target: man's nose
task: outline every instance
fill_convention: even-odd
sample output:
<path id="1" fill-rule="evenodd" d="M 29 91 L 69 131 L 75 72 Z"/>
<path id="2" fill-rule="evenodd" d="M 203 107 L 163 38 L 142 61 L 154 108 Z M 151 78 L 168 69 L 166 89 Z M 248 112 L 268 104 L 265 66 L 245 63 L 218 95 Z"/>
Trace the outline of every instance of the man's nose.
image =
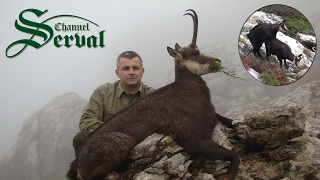
<path id="1" fill-rule="evenodd" d="M 131 74 L 133 74 L 134 71 L 132 67 L 130 67 L 129 72 Z"/>

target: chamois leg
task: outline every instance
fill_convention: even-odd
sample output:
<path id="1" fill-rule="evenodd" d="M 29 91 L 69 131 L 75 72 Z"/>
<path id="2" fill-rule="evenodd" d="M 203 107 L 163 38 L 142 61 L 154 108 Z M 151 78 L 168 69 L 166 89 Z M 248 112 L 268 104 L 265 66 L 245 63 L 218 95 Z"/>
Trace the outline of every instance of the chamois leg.
<path id="1" fill-rule="evenodd" d="M 221 116 L 221 115 L 216 113 L 216 115 L 219 121 L 227 127 L 229 128 L 233 128 L 232 121 L 231 119 Z"/>
<path id="2" fill-rule="evenodd" d="M 123 133 L 117 132 L 111 132 L 109 133 L 103 134 L 95 136 L 95 139 L 89 139 L 92 141 L 86 141 L 86 146 L 83 146 L 78 154 L 78 161 L 77 172 L 79 177 L 86 180 L 100 179 L 109 180 L 114 180 L 119 179 L 117 174 L 113 173 L 109 174 L 111 172 L 116 170 L 122 166 L 128 159 L 128 157 L 136 144 L 134 139 L 127 135 Z"/>
<path id="3" fill-rule="evenodd" d="M 228 171 L 225 177 L 224 176 L 224 180 L 234 180 L 237 172 L 240 161 L 239 157 L 238 156 L 234 151 L 227 149 L 216 143 L 210 139 L 206 139 L 208 140 L 197 141 L 199 142 L 194 141 L 193 140 L 194 144 L 187 143 L 187 144 L 182 145 L 190 154 L 199 155 L 203 156 L 212 160 L 221 160 L 230 161 L 231 163 Z"/>
<path id="4" fill-rule="evenodd" d="M 282 69 L 282 59 L 281 59 L 277 57 L 278 60 L 280 64 L 280 69 Z"/>
<path id="5" fill-rule="evenodd" d="M 261 55 L 259 51 L 260 49 L 260 46 L 261 48 L 263 41 L 262 43 L 261 39 L 257 39 L 254 37 L 253 36 L 253 35 L 249 33 L 247 36 L 249 39 L 253 47 L 253 53 L 255 57 L 260 57 L 261 59 Z"/>
<path id="6" fill-rule="evenodd" d="M 255 57 L 259 57 L 262 58 L 262 55 L 260 53 L 260 47 L 262 46 L 262 42 L 260 43 L 261 42 L 257 43 L 253 43 L 253 52 L 255 56 Z"/>
<path id="7" fill-rule="evenodd" d="M 77 165 L 77 160 L 75 160 L 71 163 L 70 168 L 66 176 L 68 178 L 71 180 L 77 180 L 77 171 L 76 173 Z"/>
<path id="8" fill-rule="evenodd" d="M 287 70 L 289 67 L 287 63 L 286 64 L 286 59 L 282 60 L 284 61 L 284 65 Z"/>
<path id="9" fill-rule="evenodd" d="M 118 172 L 113 171 L 111 172 L 105 177 L 100 180 L 121 180 L 121 178 L 120 174 L 116 173 Z"/>
<path id="10" fill-rule="evenodd" d="M 270 42 L 266 42 L 265 44 L 266 52 L 266 60 L 270 61 L 269 60 L 270 55 L 271 57 L 270 47 L 271 49 L 271 43 Z"/>

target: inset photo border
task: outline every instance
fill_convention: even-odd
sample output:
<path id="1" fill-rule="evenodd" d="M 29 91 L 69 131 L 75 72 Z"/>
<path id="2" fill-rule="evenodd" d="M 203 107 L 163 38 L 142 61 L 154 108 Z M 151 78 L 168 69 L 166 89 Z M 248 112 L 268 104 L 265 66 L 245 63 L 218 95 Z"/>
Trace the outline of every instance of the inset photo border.
<path id="1" fill-rule="evenodd" d="M 242 62 L 247 71 L 256 79 L 261 82 L 269 85 L 278 86 L 294 83 L 305 75 L 311 66 L 315 58 L 316 52 L 316 38 L 314 29 L 308 19 L 300 12 L 298 10 L 286 5 L 275 4 L 262 7 L 249 16 L 247 20 L 245 21 L 240 33 L 238 41 L 238 45 L 239 55 Z"/>

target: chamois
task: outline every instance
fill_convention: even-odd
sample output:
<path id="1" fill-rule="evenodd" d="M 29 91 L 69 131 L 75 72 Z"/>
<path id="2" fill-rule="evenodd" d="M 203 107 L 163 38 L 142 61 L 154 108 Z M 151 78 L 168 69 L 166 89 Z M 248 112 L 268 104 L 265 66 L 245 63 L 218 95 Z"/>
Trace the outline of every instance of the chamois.
<path id="1" fill-rule="evenodd" d="M 218 121 L 230 128 L 233 128 L 232 120 L 215 113 L 214 107 L 211 103 L 209 89 L 204 81 L 200 76 L 206 74 L 219 72 L 219 68 L 211 68 L 213 63 L 219 64 L 222 62 L 217 58 L 202 54 L 196 44 L 198 25 L 198 18 L 196 12 L 189 8 L 184 15 L 190 15 L 193 20 L 193 36 L 191 44 L 181 48 L 176 42 L 175 49 L 167 47 L 168 53 L 174 58 L 175 64 L 175 80 L 174 82 L 156 90 L 115 114 L 110 120 L 99 127 L 88 136 L 79 148 L 75 159 L 71 164 L 67 177 L 71 179 L 85 180 L 102 179 L 107 177 L 110 172 L 112 172 L 112 179 L 121 179 L 121 176 L 115 172 L 118 169 L 128 161 L 128 157 L 135 146 L 151 134 L 156 133 L 173 136 L 176 142 L 180 145 L 188 152 L 193 155 L 200 155 L 210 159 L 217 159 L 231 162 L 229 170 L 224 179 L 227 180 L 234 180 L 235 178 L 240 160 L 238 156 L 234 151 L 227 149 L 216 143 L 211 138 L 213 130 Z"/>
<path id="2" fill-rule="evenodd" d="M 280 64 L 280 68 L 282 68 L 282 60 L 284 60 L 285 68 L 288 68 L 288 66 L 286 62 L 286 58 L 287 59 L 291 61 L 296 63 L 295 64 L 299 69 L 298 64 L 298 63 L 302 58 L 302 54 L 296 56 L 291 52 L 291 48 L 285 43 L 276 38 L 270 41 L 270 53 L 277 56 L 278 61 L 279 59 Z"/>
<path id="3" fill-rule="evenodd" d="M 283 32 L 284 32 L 288 30 L 285 25 L 285 21 L 284 21 L 278 24 L 271 24 L 265 23 L 259 24 L 252 29 L 247 35 L 253 47 L 253 52 L 256 57 L 258 57 L 258 55 L 261 59 L 262 57 L 259 50 L 263 43 L 265 43 L 266 53 L 266 60 L 271 55 L 270 52 L 270 44 L 271 40 L 276 38 L 276 35 L 279 30 Z"/>

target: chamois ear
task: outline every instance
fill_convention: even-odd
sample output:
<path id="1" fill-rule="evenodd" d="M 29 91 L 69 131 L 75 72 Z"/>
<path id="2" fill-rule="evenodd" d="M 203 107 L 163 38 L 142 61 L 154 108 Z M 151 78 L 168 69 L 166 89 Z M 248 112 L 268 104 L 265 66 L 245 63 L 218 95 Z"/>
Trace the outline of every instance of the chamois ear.
<path id="1" fill-rule="evenodd" d="M 175 45 L 175 50 L 180 50 L 181 48 L 181 47 L 177 42 Z"/>
<path id="2" fill-rule="evenodd" d="M 175 58 L 181 59 L 183 57 L 179 51 L 175 50 L 168 46 L 167 45 L 167 50 L 170 55 Z"/>

